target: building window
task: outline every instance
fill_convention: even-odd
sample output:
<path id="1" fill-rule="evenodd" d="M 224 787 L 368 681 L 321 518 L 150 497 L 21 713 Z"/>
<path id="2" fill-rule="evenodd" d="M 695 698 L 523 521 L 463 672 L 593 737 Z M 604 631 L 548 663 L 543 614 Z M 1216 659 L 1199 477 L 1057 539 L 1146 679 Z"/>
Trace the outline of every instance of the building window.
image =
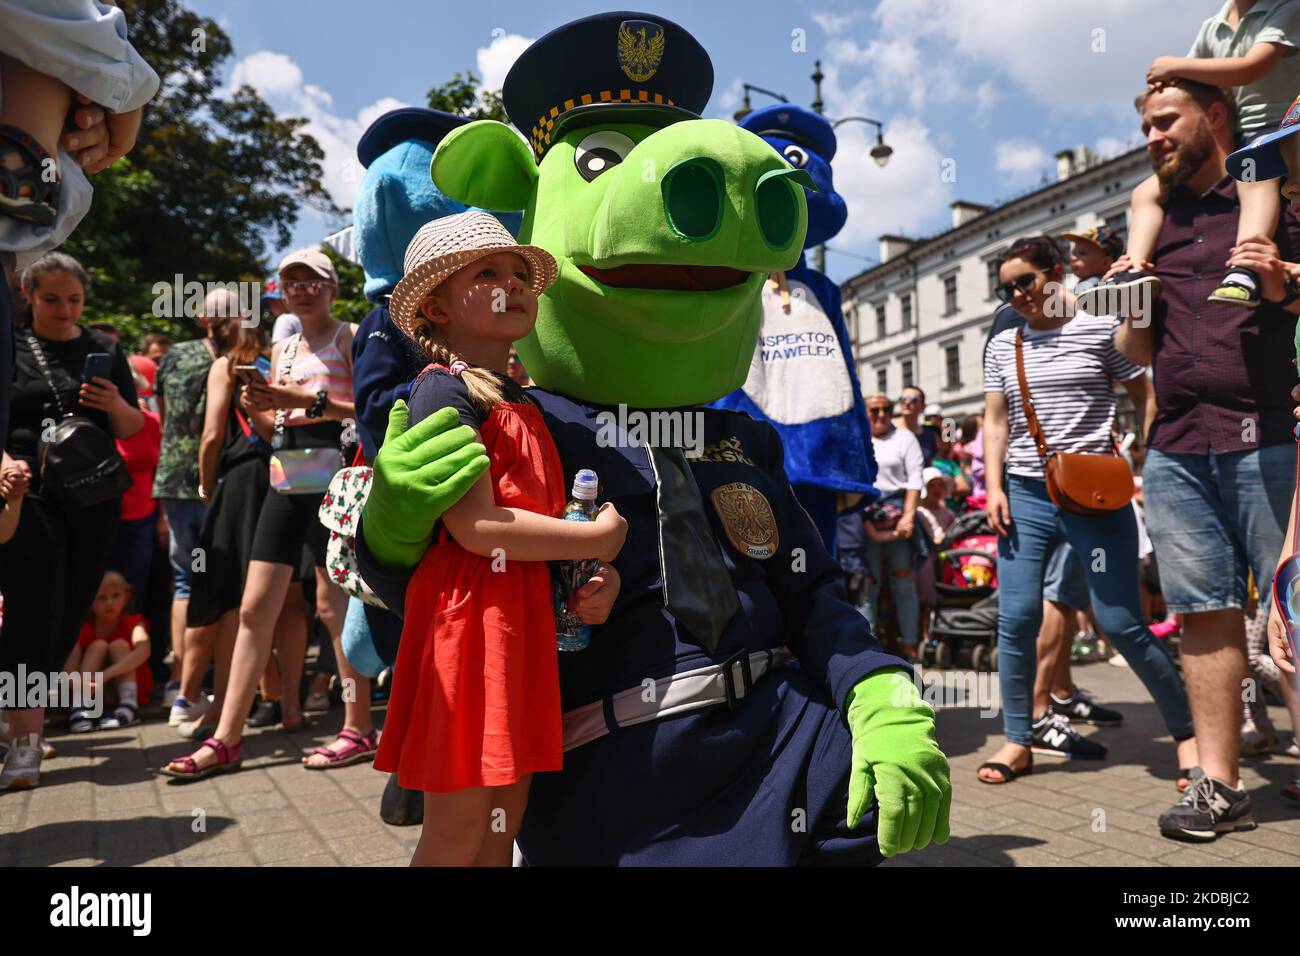
<path id="1" fill-rule="evenodd" d="M 988 284 L 987 297 L 990 301 L 996 297 L 995 290 L 999 283 L 999 259 L 994 258 L 987 261 L 987 276 Z"/>
<path id="2" fill-rule="evenodd" d="M 881 303 L 874 305 L 876 321 L 876 334 L 878 339 L 886 338 L 887 332 L 886 307 Z"/>
<path id="3" fill-rule="evenodd" d="M 910 294 L 903 294 L 900 298 L 902 321 L 902 327 L 905 331 L 911 329 L 913 324 L 912 307 L 912 298 Z"/>
<path id="4" fill-rule="evenodd" d="M 911 358 L 902 360 L 901 365 L 902 385 L 900 386 L 904 389 L 914 386 L 913 360 Z"/>
<path id="5" fill-rule="evenodd" d="M 957 293 L 957 275 L 954 273 L 943 277 L 943 281 L 945 302 L 945 315 L 948 316 L 955 314 L 958 310 Z"/>
<path id="6" fill-rule="evenodd" d="M 1105 219 L 1105 225 L 1109 227 L 1119 238 L 1122 243 L 1126 243 L 1127 237 L 1127 210 L 1121 210 L 1121 211 Z"/>
<path id="7" fill-rule="evenodd" d="M 945 388 L 950 390 L 961 388 L 959 344 L 954 343 L 944 346 L 945 368 Z"/>
<path id="8" fill-rule="evenodd" d="M 876 368 L 877 383 L 876 387 L 878 392 L 882 394 L 888 394 L 888 370 L 886 366 L 881 366 Z"/>

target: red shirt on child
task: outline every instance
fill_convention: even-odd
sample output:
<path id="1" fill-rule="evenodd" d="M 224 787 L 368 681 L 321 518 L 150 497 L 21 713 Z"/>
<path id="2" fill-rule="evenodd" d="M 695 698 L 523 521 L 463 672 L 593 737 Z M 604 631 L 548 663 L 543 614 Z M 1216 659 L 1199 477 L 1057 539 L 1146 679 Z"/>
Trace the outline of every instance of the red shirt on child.
<path id="1" fill-rule="evenodd" d="M 133 647 L 132 636 L 135 626 L 140 625 L 148 632 L 148 622 L 140 615 L 123 613 L 119 619 L 118 625 L 112 634 L 105 638 L 98 637 L 93 620 L 86 621 L 82 626 L 77 639 L 79 647 L 86 648 L 95 640 L 104 640 L 111 645 L 115 642 L 124 642 L 129 649 Z M 139 706 L 147 705 L 152 685 L 152 673 L 147 659 L 136 669 L 136 680 Z"/>

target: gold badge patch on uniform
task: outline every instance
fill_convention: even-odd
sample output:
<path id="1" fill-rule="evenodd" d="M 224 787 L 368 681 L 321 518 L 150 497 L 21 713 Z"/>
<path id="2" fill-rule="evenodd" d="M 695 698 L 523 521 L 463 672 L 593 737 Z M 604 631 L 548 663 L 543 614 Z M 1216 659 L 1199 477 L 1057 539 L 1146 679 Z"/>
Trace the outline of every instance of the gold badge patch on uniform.
<path id="1" fill-rule="evenodd" d="M 776 554 L 779 541 L 777 525 L 770 503 L 755 487 L 744 483 L 734 482 L 715 488 L 710 497 L 731 543 L 738 551 L 754 559 L 768 559 Z"/>

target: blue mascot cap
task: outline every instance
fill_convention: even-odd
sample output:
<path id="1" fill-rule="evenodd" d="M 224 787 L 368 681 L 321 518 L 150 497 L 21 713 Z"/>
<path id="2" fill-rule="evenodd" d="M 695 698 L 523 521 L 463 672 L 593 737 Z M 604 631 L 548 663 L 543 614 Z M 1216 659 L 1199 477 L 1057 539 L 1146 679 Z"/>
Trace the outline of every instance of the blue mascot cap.
<path id="1" fill-rule="evenodd" d="M 1228 156 L 1225 163 L 1228 172 L 1237 180 L 1250 181 L 1261 181 L 1288 176 L 1288 169 L 1282 154 L 1279 141 L 1300 132 L 1300 96 L 1293 101 L 1276 130 L 1262 136 Z"/>
<path id="2" fill-rule="evenodd" d="M 538 161 L 566 129 L 585 124 L 611 122 L 637 122 L 660 127 L 682 119 L 698 119 L 711 94 L 714 76 L 711 60 L 699 42 L 682 27 L 662 17 L 645 13 L 622 11 L 593 15 L 561 26 L 533 42 L 514 63 L 502 86 L 503 105 L 512 123 L 527 136 Z"/>
<path id="3" fill-rule="evenodd" d="M 429 167 L 435 149 L 446 133 L 470 121 L 460 116 L 431 109 L 408 107 L 391 111 L 376 119 L 358 141 L 357 158 L 367 169 L 354 204 L 354 245 L 366 275 L 364 290 L 366 298 L 377 303 L 394 288 L 403 275 L 405 249 L 417 230 L 430 220 L 465 211 L 468 207 L 443 195 L 430 180 Z"/>
<path id="4" fill-rule="evenodd" d="M 795 142 L 815 152 L 828 163 L 833 159 L 837 148 L 837 140 L 832 125 L 825 117 L 810 110 L 787 103 L 776 103 L 754 110 L 743 118 L 738 125 L 761 137 L 775 136 Z"/>
<path id="5" fill-rule="evenodd" d="M 449 131 L 470 122 L 466 118 L 442 111 L 416 107 L 406 107 L 390 111 L 376 119 L 360 138 L 357 147 L 357 157 L 362 166 L 368 168 L 380 155 L 407 140 L 420 140 L 436 146 Z"/>

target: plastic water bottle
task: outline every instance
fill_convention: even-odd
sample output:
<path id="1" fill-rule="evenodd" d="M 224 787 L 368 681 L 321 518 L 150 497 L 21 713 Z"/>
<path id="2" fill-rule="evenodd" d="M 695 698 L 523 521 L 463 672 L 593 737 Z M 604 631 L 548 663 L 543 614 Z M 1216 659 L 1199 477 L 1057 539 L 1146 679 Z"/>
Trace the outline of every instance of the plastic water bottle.
<path id="1" fill-rule="evenodd" d="M 590 630 L 573 610 L 577 602 L 576 593 L 594 574 L 600 562 L 596 558 L 566 562 L 561 566 L 556 598 L 557 647 L 561 651 L 579 651 L 587 648 L 590 642 Z M 596 473 L 589 469 L 581 469 L 576 473 L 572 487 L 572 497 L 566 507 L 562 518 L 567 521 L 594 521 L 597 510 L 596 502 L 598 482 Z"/>

